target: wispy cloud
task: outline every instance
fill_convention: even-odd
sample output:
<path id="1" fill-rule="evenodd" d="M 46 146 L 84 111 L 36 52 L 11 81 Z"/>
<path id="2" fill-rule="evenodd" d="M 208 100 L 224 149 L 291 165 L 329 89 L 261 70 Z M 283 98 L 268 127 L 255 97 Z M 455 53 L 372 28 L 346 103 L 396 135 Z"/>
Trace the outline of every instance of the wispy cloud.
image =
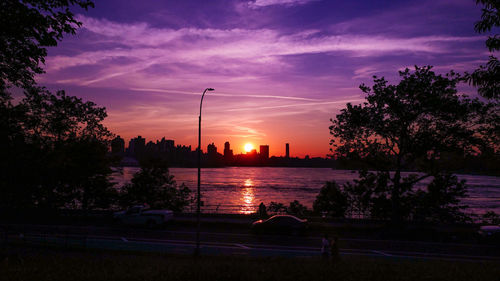
<path id="1" fill-rule="evenodd" d="M 155 68 L 166 67 L 169 75 L 183 76 L 183 72 L 190 71 L 191 78 L 201 72 L 204 77 L 222 79 L 257 79 L 261 76 L 293 68 L 285 57 L 291 56 L 338 53 L 353 57 L 380 56 L 388 54 L 422 53 L 441 54 L 449 52 L 448 44 L 452 44 L 479 41 L 484 38 L 475 36 L 425 36 L 405 38 L 380 35 L 367 35 L 345 34 L 337 35 L 319 34 L 313 30 L 290 34 L 283 34 L 277 30 L 267 29 L 259 29 L 253 30 L 237 28 L 233 29 L 193 28 L 170 29 L 166 28 L 154 28 L 145 23 L 120 23 L 79 16 L 85 29 L 99 35 L 107 42 L 113 42 L 116 47 L 92 51 L 85 51 L 75 55 L 58 55 L 50 57 L 47 61 L 47 69 L 52 72 L 59 71 L 72 67 L 89 66 L 99 66 L 99 72 L 91 72 L 84 75 L 80 72 L 78 77 L 62 79 L 58 82 L 69 82 L 84 85 L 99 84 L 118 77 L 130 82 L 134 75 L 141 75 L 137 80 L 150 81 L 146 76 L 153 78 L 160 73 L 151 71 Z"/>
<path id="2" fill-rule="evenodd" d="M 288 96 L 272 95 L 265 95 L 247 94 L 235 93 L 233 94 L 225 93 L 212 92 L 208 95 L 212 96 L 227 97 L 240 98 L 244 97 L 262 99 L 283 99 L 288 100 L 311 101 L 315 101 L 316 99 L 307 98 L 301 97 Z M 192 95 L 200 96 L 199 92 L 180 91 L 176 90 L 154 89 L 142 88 L 132 88 L 129 90 L 139 91 L 152 92 L 169 93 L 173 94 Z"/>
<path id="3" fill-rule="evenodd" d="M 277 5 L 282 5 L 293 6 L 306 4 L 313 1 L 319 1 L 317 0 L 256 0 L 254 1 L 249 1 L 248 4 L 250 8 L 255 8 L 268 6 Z"/>

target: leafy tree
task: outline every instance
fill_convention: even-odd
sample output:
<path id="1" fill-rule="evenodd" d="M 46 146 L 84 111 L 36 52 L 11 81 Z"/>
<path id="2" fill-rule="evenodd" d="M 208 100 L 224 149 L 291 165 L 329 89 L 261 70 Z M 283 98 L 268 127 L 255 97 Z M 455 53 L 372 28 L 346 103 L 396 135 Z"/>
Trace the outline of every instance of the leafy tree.
<path id="1" fill-rule="evenodd" d="M 174 176 L 170 175 L 166 161 L 158 158 L 145 160 L 141 164 L 141 170 L 135 174 L 130 184 L 125 185 L 122 190 L 122 205 L 127 206 L 141 204 L 147 204 L 151 207 L 161 209 L 165 208 L 175 211 L 180 211 L 192 201 L 190 197 L 191 192 L 188 187 L 183 184 L 177 187 Z"/>
<path id="2" fill-rule="evenodd" d="M 500 138 L 500 78 L 500 63 L 494 52 L 500 51 L 500 37 L 497 33 L 493 35 L 489 35 L 486 41 L 486 45 L 491 54 L 486 65 L 482 65 L 471 74 L 467 73 L 464 78 L 469 84 L 477 87 L 479 94 L 489 100 L 487 107 L 483 115 L 483 120 L 482 125 L 478 128 L 478 132 L 484 137 L 489 146 L 482 149 L 483 154 L 490 153 L 485 157 L 493 158 L 497 166 L 500 162 L 499 148 Z M 490 32 L 494 28 L 500 27 L 500 2 L 496 0 L 477 0 L 476 4 L 483 4 L 481 20 L 475 23 L 474 29 L 478 33 Z"/>
<path id="3" fill-rule="evenodd" d="M 491 55 L 486 66 L 481 66 L 471 74 L 467 74 L 465 78 L 469 83 L 477 87 L 479 94 L 486 98 L 496 100 L 500 99 L 500 73 L 500 63 L 497 57 Z M 475 23 L 474 28 L 476 32 L 481 33 L 489 32 L 493 27 L 500 27 L 500 2 L 496 0 L 476 0 L 476 4 L 483 4 L 481 20 Z M 486 45 L 491 53 L 500 50 L 500 36 L 496 34 L 492 36 L 490 35 L 486 41 Z"/>
<path id="4" fill-rule="evenodd" d="M 54 94 L 44 88 L 32 87 L 25 91 L 25 98 L 16 105 L 11 104 L 9 97 L 4 98 L 0 106 L 0 144 L 4 148 L 0 152 L 0 169 L 5 172 L 0 176 L 1 188 L 0 204 L 4 206 L 23 207 L 41 207 L 56 208 L 63 207 L 104 208 L 112 202 L 113 189 L 108 179 L 111 172 L 107 155 L 108 141 L 112 134 L 101 124 L 106 116 L 105 109 L 98 107 L 91 102 L 84 102 L 79 98 L 67 96 L 63 90 Z"/>
<path id="5" fill-rule="evenodd" d="M 466 187 L 465 180 L 459 181 L 456 176 L 449 174 L 440 174 L 435 176 L 430 184 L 426 188 L 426 190 L 418 190 L 410 199 L 415 202 L 415 210 L 412 210 L 412 215 L 415 220 L 438 222 L 464 222 L 469 220 L 468 216 L 462 211 L 468 206 L 461 204 L 461 199 L 466 197 Z"/>
<path id="6" fill-rule="evenodd" d="M 268 211 L 272 213 L 283 213 L 287 211 L 287 210 L 286 206 L 282 203 L 273 202 L 272 200 L 267 208 Z"/>
<path id="7" fill-rule="evenodd" d="M 292 215 L 303 216 L 305 215 L 307 211 L 308 211 L 306 206 L 302 205 L 298 200 L 291 201 L 287 209 L 287 213 Z"/>
<path id="8" fill-rule="evenodd" d="M 105 109 L 98 107 L 92 102 L 84 102 L 78 98 L 66 95 L 64 91 L 59 91 L 54 94 L 44 88 L 36 86 L 34 76 L 43 72 L 42 65 L 47 54 L 46 47 L 56 46 L 65 34 L 74 34 L 81 23 L 77 21 L 71 9 L 87 9 L 93 6 L 93 2 L 84 0 L 5 0 L 0 2 L 0 84 L 0 168 L 3 172 L 0 176 L 0 205 L 12 207 L 46 207 L 50 208 L 75 207 L 87 209 L 106 207 L 113 202 L 114 190 L 108 178 L 111 172 L 109 160 L 106 155 L 110 133 L 102 124 L 106 114 Z M 25 99 L 14 105 L 8 89 L 13 86 L 24 89 Z"/>
<path id="9" fill-rule="evenodd" d="M 0 89 L 10 85 L 26 88 L 34 85 L 34 75 L 44 73 L 40 63 L 44 63 L 47 52 L 46 47 L 56 46 L 58 41 L 62 39 L 64 34 L 74 34 L 76 30 L 81 25 L 70 10 L 72 5 L 86 10 L 94 5 L 92 1 L 83 0 L 1 0 L 0 6 Z"/>
<path id="10" fill-rule="evenodd" d="M 359 215 L 364 218 L 372 217 L 373 218 L 387 218 L 390 211 L 390 200 L 388 199 L 390 196 L 389 172 L 381 172 L 375 173 L 364 170 L 359 171 L 359 179 L 354 180 L 353 183 L 349 182 L 344 185 L 344 191 L 347 196 L 349 214 Z M 402 192 L 408 192 L 405 188 Z"/>
<path id="11" fill-rule="evenodd" d="M 480 102 L 457 94 L 456 86 L 461 77 L 452 71 L 444 76 L 435 74 L 429 67 L 418 67 L 412 72 L 408 69 L 399 72 L 401 79 L 398 85 L 391 85 L 383 78 L 374 77 L 374 84 L 371 88 L 363 84 L 359 87 L 367 95 L 366 100 L 362 105 L 347 104 L 345 109 L 333 119 L 330 128 L 333 157 L 362 161 L 374 169 L 382 172 L 395 171 L 389 176 L 391 208 L 392 217 L 395 221 L 402 219 L 402 195 L 416 183 L 428 177 L 435 175 L 447 168 L 439 163 L 442 153 L 450 152 L 462 154 L 472 153 L 477 146 L 481 144 L 471 120 L 477 120 L 478 111 L 483 108 Z M 402 178 L 401 172 L 409 168 L 417 170 L 424 174 L 408 178 Z"/>
<path id="12" fill-rule="evenodd" d="M 346 211 L 348 207 L 347 195 L 338 185 L 334 180 L 330 182 L 326 182 L 324 186 L 321 189 L 313 204 L 313 208 L 314 212 L 319 213 L 326 212 L 329 216 L 338 217 L 345 217 Z"/>
<path id="13" fill-rule="evenodd" d="M 481 216 L 482 222 L 484 224 L 495 225 L 499 225 L 500 223 L 500 215 L 492 211 L 489 211 L 487 212 Z"/>

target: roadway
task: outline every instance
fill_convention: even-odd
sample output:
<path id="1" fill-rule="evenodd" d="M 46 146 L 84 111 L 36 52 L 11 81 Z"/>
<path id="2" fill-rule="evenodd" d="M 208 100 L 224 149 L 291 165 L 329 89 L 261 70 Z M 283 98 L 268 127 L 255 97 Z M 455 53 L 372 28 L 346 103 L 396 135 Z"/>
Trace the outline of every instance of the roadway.
<path id="1" fill-rule="evenodd" d="M 83 247 L 88 248 L 156 252 L 180 254 L 190 254 L 194 252 L 196 232 L 190 227 L 169 226 L 165 229 L 147 229 L 123 227 L 113 227 L 18 224 L 0 225 L 0 242 L 20 242 L 45 245 L 59 245 Z M 201 241 L 201 254 L 210 255 L 269 256 L 300 257 L 320 257 L 321 237 L 313 234 L 306 236 L 280 235 L 275 234 L 259 235 L 251 234 L 248 229 L 219 227 L 202 230 L 200 235 Z M 445 243 L 389 240 L 365 239 L 340 237 L 340 256 L 365 256 L 388 259 L 430 259 L 480 261 L 486 260 L 493 261 L 500 261 L 500 246 L 496 245 Z"/>

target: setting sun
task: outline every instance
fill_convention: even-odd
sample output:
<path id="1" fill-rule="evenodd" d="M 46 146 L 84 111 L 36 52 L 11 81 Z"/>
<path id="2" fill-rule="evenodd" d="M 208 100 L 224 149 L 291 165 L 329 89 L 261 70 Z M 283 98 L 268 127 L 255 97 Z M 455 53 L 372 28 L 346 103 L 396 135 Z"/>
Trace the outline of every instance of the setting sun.
<path id="1" fill-rule="evenodd" d="M 251 143 L 247 143 L 246 145 L 245 143 L 244 150 L 247 152 L 251 152 L 253 148 L 253 145 Z"/>

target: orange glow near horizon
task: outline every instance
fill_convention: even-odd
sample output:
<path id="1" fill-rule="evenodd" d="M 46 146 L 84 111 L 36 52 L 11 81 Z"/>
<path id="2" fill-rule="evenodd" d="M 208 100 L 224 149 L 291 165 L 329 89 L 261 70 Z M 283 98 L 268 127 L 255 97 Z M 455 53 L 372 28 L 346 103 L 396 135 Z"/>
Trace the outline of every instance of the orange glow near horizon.
<path id="1" fill-rule="evenodd" d="M 254 148 L 252 144 L 250 143 L 246 143 L 244 147 L 245 152 L 251 152 Z"/>

